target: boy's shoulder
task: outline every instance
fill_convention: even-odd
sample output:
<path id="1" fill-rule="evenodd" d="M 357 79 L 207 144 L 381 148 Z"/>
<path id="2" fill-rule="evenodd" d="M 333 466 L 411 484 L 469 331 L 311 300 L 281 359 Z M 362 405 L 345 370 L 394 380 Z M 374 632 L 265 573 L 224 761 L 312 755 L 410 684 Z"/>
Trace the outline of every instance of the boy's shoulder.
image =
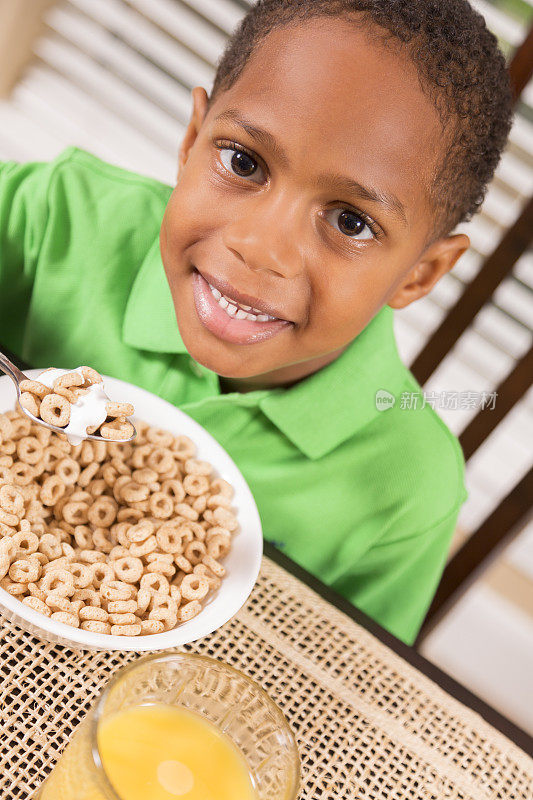
<path id="1" fill-rule="evenodd" d="M 24 196 L 33 209 L 33 216 L 41 210 L 43 214 L 50 212 L 57 206 L 63 217 L 89 210 L 116 213 L 124 202 L 128 203 L 129 217 L 139 223 L 138 215 L 150 219 L 152 210 L 160 218 L 172 191 L 172 187 L 156 179 L 107 162 L 90 152 L 74 145 L 65 149 L 54 158 L 46 162 L 28 162 L 21 164 L 14 162 L 0 162 L 0 179 L 3 192 L 10 183 L 18 187 L 19 195 Z M 89 225 L 92 218 L 98 218 L 98 213 L 87 214 L 86 220 Z"/>
<path id="2" fill-rule="evenodd" d="M 17 186 L 17 193 L 20 200 L 16 205 L 29 219 L 36 232 L 34 239 L 44 245 L 45 229 L 47 243 L 51 246 L 54 241 L 61 242 L 67 237 L 79 246 L 86 247 L 88 242 L 98 245 L 99 256 L 113 255 L 123 247 L 131 263 L 140 262 L 157 236 L 165 209 L 173 188 L 155 179 L 107 162 L 88 151 L 73 146 L 65 149 L 53 160 L 46 162 L 31 162 L 21 165 L 9 162 L 2 165 L 0 175 L 5 177 L 3 186 L 7 186 L 10 181 Z"/>
<path id="3" fill-rule="evenodd" d="M 170 186 L 156 179 L 106 161 L 86 150 L 75 146 L 70 146 L 61 152 L 56 158 L 49 162 L 52 176 L 84 176 L 85 180 L 89 179 L 95 182 L 104 182 L 111 184 L 130 186 L 133 184 L 159 195 L 163 198 L 168 197 Z"/>

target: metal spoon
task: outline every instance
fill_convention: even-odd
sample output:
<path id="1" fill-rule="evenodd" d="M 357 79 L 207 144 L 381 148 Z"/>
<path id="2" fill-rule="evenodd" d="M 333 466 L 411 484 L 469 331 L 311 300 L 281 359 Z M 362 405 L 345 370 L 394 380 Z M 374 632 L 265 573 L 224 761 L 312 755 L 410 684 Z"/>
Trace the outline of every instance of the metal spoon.
<path id="1" fill-rule="evenodd" d="M 65 429 L 46 422 L 39 418 L 35 417 L 26 409 L 20 403 L 21 392 L 20 387 L 20 382 L 24 380 L 32 380 L 21 371 L 8 359 L 6 355 L 0 352 L 0 369 L 4 372 L 11 378 L 15 385 L 17 393 L 17 399 L 22 412 L 33 421 L 55 432 L 66 435 Z M 82 437 L 85 439 L 99 441 L 120 443 L 124 444 L 133 440 L 136 436 L 137 432 L 134 427 L 134 433 L 129 439 L 104 439 L 101 435 L 86 434 Z"/>

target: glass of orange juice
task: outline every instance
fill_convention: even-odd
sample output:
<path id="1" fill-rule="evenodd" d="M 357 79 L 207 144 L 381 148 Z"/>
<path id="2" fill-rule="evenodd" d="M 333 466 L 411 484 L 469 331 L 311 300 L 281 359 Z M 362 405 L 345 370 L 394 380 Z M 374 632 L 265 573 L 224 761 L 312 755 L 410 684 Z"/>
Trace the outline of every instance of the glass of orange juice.
<path id="1" fill-rule="evenodd" d="M 103 692 L 93 710 L 78 728 L 53 771 L 38 791 L 36 800 L 208 800 L 295 800 L 300 779 L 300 761 L 294 737 L 282 712 L 257 683 L 230 666 L 208 657 L 185 653 L 169 653 L 144 657 L 120 671 Z"/>

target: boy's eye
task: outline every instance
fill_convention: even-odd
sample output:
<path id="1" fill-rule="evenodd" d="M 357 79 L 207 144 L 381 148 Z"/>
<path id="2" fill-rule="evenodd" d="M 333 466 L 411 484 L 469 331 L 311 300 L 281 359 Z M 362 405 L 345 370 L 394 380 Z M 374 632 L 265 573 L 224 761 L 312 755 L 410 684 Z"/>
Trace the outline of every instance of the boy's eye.
<path id="1" fill-rule="evenodd" d="M 249 178 L 256 182 L 262 182 L 265 178 L 256 179 L 256 175 L 258 168 L 262 173 L 262 169 L 256 160 L 246 151 L 232 147 L 220 147 L 220 158 L 227 170 L 237 176 L 245 179 Z"/>
<path id="2" fill-rule="evenodd" d="M 374 234 L 368 222 L 359 214 L 348 209 L 341 209 L 337 208 L 330 211 L 325 215 L 329 222 L 331 213 L 336 216 L 336 223 L 340 232 L 352 238 L 359 240 L 365 240 L 373 238 Z"/>

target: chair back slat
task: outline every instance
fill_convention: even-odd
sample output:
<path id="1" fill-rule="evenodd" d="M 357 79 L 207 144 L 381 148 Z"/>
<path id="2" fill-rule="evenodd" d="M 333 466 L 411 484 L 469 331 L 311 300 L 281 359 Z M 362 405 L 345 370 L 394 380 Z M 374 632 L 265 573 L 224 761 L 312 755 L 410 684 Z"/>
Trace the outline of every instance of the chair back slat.
<path id="1" fill-rule="evenodd" d="M 496 389 L 496 402 L 490 414 L 483 409 L 479 411 L 459 436 L 465 459 L 467 461 L 487 438 L 513 407 L 524 395 L 528 390 L 531 384 L 533 373 L 533 347 L 518 361 L 513 369 Z"/>
<path id="2" fill-rule="evenodd" d="M 533 74 L 533 24 L 526 37 L 520 46 L 516 50 L 509 64 L 509 68 L 510 78 L 514 96 L 516 102 L 527 85 Z"/>
<path id="3" fill-rule="evenodd" d="M 511 271 L 518 260 L 528 248 L 533 238 L 533 196 L 526 204 L 516 222 L 505 234 L 478 274 L 465 290 L 457 302 L 430 338 L 410 368 L 418 382 L 422 385 L 427 381 L 441 362 L 472 322 L 475 316 L 490 299 L 498 286 Z"/>
<path id="4" fill-rule="evenodd" d="M 452 558 L 445 569 L 441 581 L 417 639 L 415 646 L 419 646 L 498 554 L 501 548 L 509 544 L 512 539 L 522 531 L 531 514 L 531 501 L 533 494 L 533 467 Z"/>

